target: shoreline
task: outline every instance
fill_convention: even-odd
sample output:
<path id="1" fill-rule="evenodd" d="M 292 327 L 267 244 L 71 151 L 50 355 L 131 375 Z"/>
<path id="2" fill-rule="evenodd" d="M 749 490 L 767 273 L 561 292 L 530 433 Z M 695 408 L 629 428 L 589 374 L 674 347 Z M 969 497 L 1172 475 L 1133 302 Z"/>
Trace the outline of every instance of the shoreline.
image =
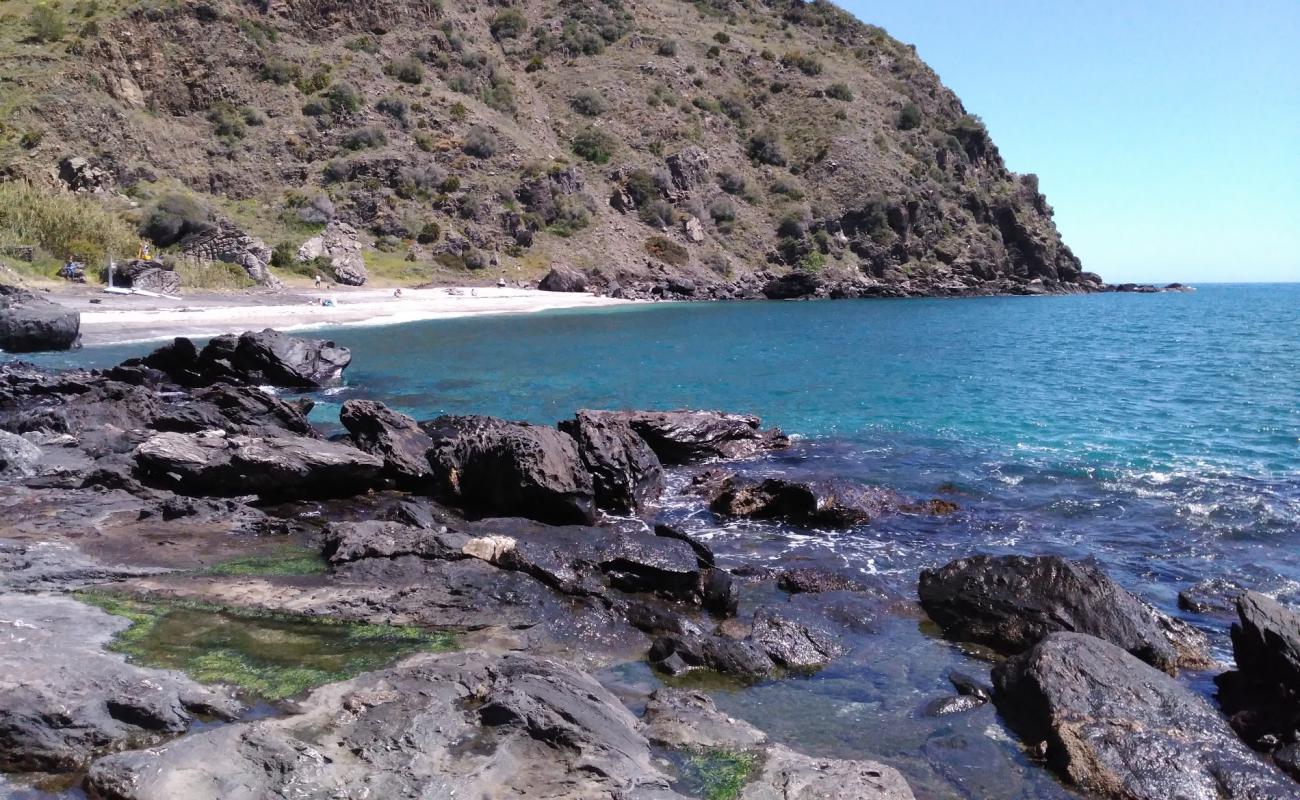
<path id="1" fill-rule="evenodd" d="M 390 325 L 467 316 L 528 313 L 576 308 L 599 308 L 633 304 L 637 302 L 582 293 L 561 293 L 527 289 L 487 287 L 403 289 L 400 299 L 389 289 L 294 290 L 274 293 L 251 292 L 241 293 L 198 292 L 176 299 L 138 295 L 115 295 L 95 291 L 51 292 L 52 300 L 80 312 L 82 345 L 95 346 L 162 341 L 179 336 L 202 338 L 237 330 L 260 330 L 266 328 L 296 332 L 338 327 Z M 321 299 L 333 297 L 335 306 L 320 306 Z"/>

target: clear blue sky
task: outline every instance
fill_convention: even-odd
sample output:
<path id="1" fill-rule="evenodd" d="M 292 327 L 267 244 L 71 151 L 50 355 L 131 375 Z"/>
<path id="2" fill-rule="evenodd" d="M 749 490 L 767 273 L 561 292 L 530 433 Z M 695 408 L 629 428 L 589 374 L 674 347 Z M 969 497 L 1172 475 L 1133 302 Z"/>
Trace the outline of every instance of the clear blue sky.
<path id="1" fill-rule="evenodd" d="M 983 117 L 1010 168 L 1037 174 L 1066 241 L 1090 268 L 1110 281 L 1300 281 L 1300 0 L 1087 0 L 890 0 L 840 0 L 845 9 L 912 45 L 972 112 Z"/>

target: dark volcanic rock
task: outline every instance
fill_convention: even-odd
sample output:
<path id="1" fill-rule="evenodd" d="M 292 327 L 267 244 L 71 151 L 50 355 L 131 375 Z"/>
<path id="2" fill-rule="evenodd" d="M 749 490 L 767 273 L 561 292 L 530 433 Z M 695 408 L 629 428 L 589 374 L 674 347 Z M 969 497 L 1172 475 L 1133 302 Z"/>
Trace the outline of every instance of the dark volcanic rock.
<path id="1" fill-rule="evenodd" d="M 1031 748 L 1044 747 L 1048 764 L 1072 783 L 1103 796 L 1136 800 L 1177 798 L 1257 800 L 1300 797 L 1300 788 L 1278 771 L 1260 761 L 1238 739 L 1217 712 L 1191 690 L 1115 646 L 1094 637 L 1073 633 L 1052 633 L 1027 652 L 994 668 L 995 701 L 1000 712 Z"/>
<path id="2" fill-rule="evenodd" d="M 775 662 L 790 669 L 809 670 L 821 667 L 843 654 L 845 650 L 829 632 L 794 618 L 776 607 L 762 607 L 756 611 L 750 638 Z"/>
<path id="3" fill-rule="evenodd" d="M 1062 631 L 1086 633 L 1114 643 L 1160 669 L 1174 674 L 1178 667 L 1199 667 L 1208 664 L 1204 638 L 1199 632 L 1166 616 L 1123 589 L 1096 567 L 1055 557 L 977 556 L 948 563 L 944 568 L 922 571 L 918 593 L 923 607 L 950 639 L 982 643 L 1007 654 L 1022 652 L 1051 632 Z"/>
<path id="4" fill-rule="evenodd" d="M 575 439 L 583 463 L 592 476 L 596 503 L 602 509 L 621 514 L 637 512 L 649 502 L 658 498 L 663 488 L 663 469 L 658 457 L 641 436 L 634 431 L 627 420 L 616 414 L 597 411 L 579 411 L 573 420 L 562 421 L 558 427 Z"/>
<path id="5" fill-rule="evenodd" d="M 763 430 L 758 417 L 714 411 L 697 411 L 682 410 L 661 412 L 648 411 L 598 412 L 606 417 L 625 421 L 650 447 L 664 464 L 681 465 L 710 460 L 743 458 L 763 451 L 788 447 L 790 439 L 777 429 Z"/>
<path id="6" fill-rule="evenodd" d="M 1247 590 L 1232 581 L 1220 578 L 1215 578 L 1202 581 L 1178 593 L 1178 608 L 1197 614 L 1221 617 L 1236 617 L 1236 602 Z"/>
<path id="7" fill-rule="evenodd" d="M 697 669 L 706 669 L 744 679 L 754 680 L 766 677 L 775 669 L 774 661 L 756 644 L 747 640 L 738 640 L 726 636 L 698 633 L 663 636 L 655 640 L 648 655 L 649 663 L 657 669 L 670 675 L 681 675 Z"/>
<path id="8" fill-rule="evenodd" d="M 375 484 L 383 463 L 381 459 L 346 445 L 303 437 L 253 437 L 210 431 L 200 434 L 160 433 L 142 443 L 135 451 L 136 468 L 150 480 L 184 494 L 205 494 L 223 496 L 254 494 L 275 497 L 351 496 L 362 493 Z"/>
<path id="9" fill-rule="evenodd" d="M 414 657 L 395 667 L 319 688 L 300 703 L 301 713 L 283 718 L 231 725 L 195 734 L 158 748 L 109 756 L 94 763 L 87 779 L 92 792 L 120 800 L 151 800 L 296 797 L 457 798 L 508 797 L 569 798 L 626 797 L 630 800 L 681 800 L 655 765 L 635 717 L 591 677 L 565 665 L 525 655 L 493 655 L 469 652 Z"/>
<path id="10" fill-rule="evenodd" d="M 386 474 L 405 484 L 414 485 L 431 483 L 432 471 L 427 455 L 433 443 L 412 418 L 389 409 L 381 403 L 362 400 L 349 400 L 341 407 L 340 420 L 351 436 L 353 442 L 360 450 L 384 458 Z"/>
<path id="11" fill-rule="evenodd" d="M 302 338 L 267 329 L 260 332 L 249 331 L 239 335 L 227 334 L 212 338 L 200 352 L 188 338 L 180 337 L 141 359 L 128 360 L 123 366 L 141 365 L 163 372 L 172 380 L 184 386 L 205 386 L 220 381 L 242 384 L 263 385 L 295 389 L 315 389 L 339 383 L 351 357 L 347 348 L 337 347 L 332 341 Z"/>
<path id="12" fill-rule="evenodd" d="M 11 771 L 71 771 L 84 766 L 98 752 L 148 744 L 165 735 L 183 732 L 193 720 L 194 713 L 229 717 L 238 711 L 238 704 L 226 694 L 200 686 L 179 673 L 130 665 L 122 656 L 103 649 L 113 635 L 129 626 L 129 621 L 64 597 L 0 593 L 0 769 Z"/>
<path id="13" fill-rule="evenodd" d="M 473 512 L 499 516 L 519 516 L 558 524 L 591 522 L 594 518 L 594 493 L 592 477 L 580 459 L 575 441 L 567 434 L 551 428 L 481 416 L 444 416 L 420 425 L 434 443 L 428 457 L 435 477 L 447 498 Z"/>
<path id="14" fill-rule="evenodd" d="M 1295 744 L 1300 726 L 1300 614 L 1259 593 L 1247 592 L 1235 602 L 1240 620 L 1232 625 L 1231 634 L 1237 669 L 1217 676 L 1220 703 L 1231 716 L 1231 723 L 1246 742 L 1260 750 L 1273 751 L 1281 744 Z M 1290 758 L 1291 751 L 1282 753 L 1282 762 Z"/>
<path id="15" fill-rule="evenodd" d="M 769 299 L 792 299 L 814 296 L 820 288 L 820 280 L 813 274 L 808 272 L 796 271 L 773 278 L 766 283 L 762 290 L 764 295 Z"/>
<path id="16" fill-rule="evenodd" d="M 79 339 L 80 313 L 64 307 L 24 289 L 0 284 L 0 350 L 9 353 L 22 353 L 52 350 L 67 350 L 77 345 Z"/>
<path id="17" fill-rule="evenodd" d="M 710 502 L 710 509 L 723 516 L 758 519 L 778 519 L 801 525 L 845 528 L 870 522 L 873 518 L 900 509 L 906 499 L 891 490 L 874 487 L 865 487 L 833 482 L 807 483 L 778 478 L 750 479 L 733 476 L 722 480 Z"/>
<path id="18" fill-rule="evenodd" d="M 538 285 L 539 290 L 555 292 L 582 292 L 586 290 L 588 283 L 587 276 L 574 268 L 562 265 L 556 265 L 542 279 Z"/>
<path id="19" fill-rule="evenodd" d="M 839 591 L 853 591 L 862 590 L 866 587 L 849 577 L 823 569 L 811 567 L 783 570 L 778 577 L 778 587 L 793 594 L 806 593 L 817 593 Z"/>

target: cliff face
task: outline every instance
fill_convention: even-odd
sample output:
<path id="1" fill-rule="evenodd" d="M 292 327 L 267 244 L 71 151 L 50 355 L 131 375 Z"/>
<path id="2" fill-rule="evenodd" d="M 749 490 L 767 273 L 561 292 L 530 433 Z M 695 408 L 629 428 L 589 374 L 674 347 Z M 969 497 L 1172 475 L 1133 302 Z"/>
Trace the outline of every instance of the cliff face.
<path id="1" fill-rule="evenodd" d="M 483 277 L 535 278 L 560 261 L 633 292 L 674 279 L 675 291 L 722 295 L 774 275 L 796 272 L 845 294 L 1089 291 L 1100 284 L 1062 242 L 1034 176 L 1009 173 L 983 126 L 908 47 L 827 3 L 796 0 L 525 0 L 512 5 L 390 0 L 360 4 L 335 0 L 210 0 L 194 3 L 151 2 L 112 13 L 48 49 L 43 68 L 10 75 L 31 101 L 10 111 L 9 130 L 40 130 L 40 143 L 22 152 L 10 170 L 47 169 L 65 155 L 78 154 L 114 174 L 117 186 L 147 204 L 168 192 L 191 191 L 272 244 L 298 245 L 330 218 L 353 225 L 394 261 L 406 259 L 410 279 L 452 279 L 462 269 Z"/>

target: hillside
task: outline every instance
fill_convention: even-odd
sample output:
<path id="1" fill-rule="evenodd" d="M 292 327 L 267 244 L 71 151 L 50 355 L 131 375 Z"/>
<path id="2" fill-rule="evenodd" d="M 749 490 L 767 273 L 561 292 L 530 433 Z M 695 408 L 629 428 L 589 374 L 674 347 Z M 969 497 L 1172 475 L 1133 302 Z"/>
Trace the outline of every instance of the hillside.
<path id="1" fill-rule="evenodd" d="M 0 170 L 54 188 L 72 181 L 168 246 L 219 226 L 223 219 L 276 249 L 274 274 L 301 281 L 324 263 L 300 265 L 292 254 L 331 219 L 357 228 L 371 283 L 536 280 L 557 263 L 578 268 L 604 289 L 722 297 L 752 293 L 772 276 L 789 275 L 793 294 L 813 282 L 842 295 L 1089 291 L 1101 285 L 1061 241 L 1035 176 L 1010 173 L 983 126 L 909 47 L 827 3 L 796 0 L 526 0 L 512 4 L 458 4 L 436 0 L 283 0 L 186 2 L 89 0 L 45 6 L 36 17 L 61 23 L 41 32 L 31 15 L 37 3 L 11 0 L 0 28 Z M 58 181 L 58 164 L 70 155 L 87 159 L 90 167 Z M 219 247 L 205 254 L 234 261 Z"/>

